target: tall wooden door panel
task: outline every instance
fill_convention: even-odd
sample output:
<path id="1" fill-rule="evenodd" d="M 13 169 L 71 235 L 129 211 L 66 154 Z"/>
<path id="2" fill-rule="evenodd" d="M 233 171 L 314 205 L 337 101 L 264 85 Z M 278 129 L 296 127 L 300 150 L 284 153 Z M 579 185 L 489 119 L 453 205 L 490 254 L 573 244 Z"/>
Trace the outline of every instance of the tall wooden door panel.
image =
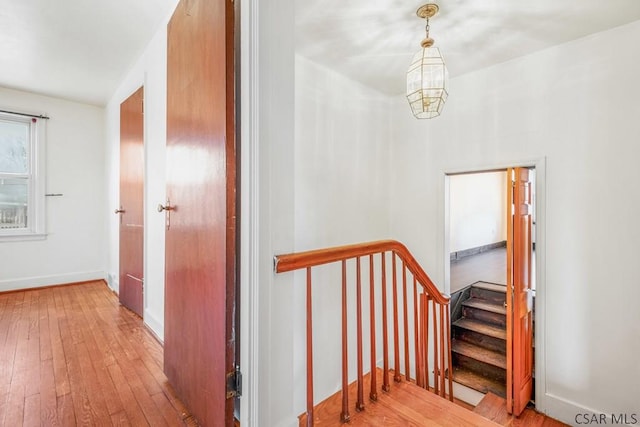
<path id="1" fill-rule="evenodd" d="M 144 91 L 142 86 L 121 104 L 120 113 L 120 205 L 116 212 L 120 216 L 119 293 L 120 303 L 142 317 L 143 313 L 143 255 L 144 223 L 143 208 L 144 186 L 144 131 L 143 98 Z"/>
<path id="2" fill-rule="evenodd" d="M 507 282 L 507 335 L 510 339 L 507 346 L 507 409 L 517 415 L 521 414 L 530 400 L 533 386 L 533 354 L 532 349 L 533 329 L 533 299 L 531 273 L 531 264 L 532 249 L 531 234 L 532 216 L 531 183 L 529 177 L 529 170 L 525 168 L 514 168 L 507 171 L 508 187 L 508 195 Z"/>
<path id="3" fill-rule="evenodd" d="M 231 426 L 233 422 L 233 399 L 226 398 L 226 375 L 234 370 L 234 349 L 233 321 L 235 294 L 235 200 L 236 195 L 233 36 L 233 3 L 229 0 L 181 0 L 168 26 L 167 125 L 167 203 L 164 207 L 167 222 L 166 241 L 166 258 L 164 370 L 179 395 L 203 426 Z"/>

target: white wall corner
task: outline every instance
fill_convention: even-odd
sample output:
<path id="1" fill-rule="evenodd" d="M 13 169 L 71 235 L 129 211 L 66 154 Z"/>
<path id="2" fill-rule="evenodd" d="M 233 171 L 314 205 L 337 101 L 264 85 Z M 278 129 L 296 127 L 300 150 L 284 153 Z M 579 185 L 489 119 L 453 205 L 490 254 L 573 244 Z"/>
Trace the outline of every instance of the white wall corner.
<path id="1" fill-rule="evenodd" d="M 164 344 L 164 324 L 162 320 L 155 316 L 148 310 L 144 309 L 144 318 L 143 320 L 145 324 L 153 333 L 160 342 Z"/>

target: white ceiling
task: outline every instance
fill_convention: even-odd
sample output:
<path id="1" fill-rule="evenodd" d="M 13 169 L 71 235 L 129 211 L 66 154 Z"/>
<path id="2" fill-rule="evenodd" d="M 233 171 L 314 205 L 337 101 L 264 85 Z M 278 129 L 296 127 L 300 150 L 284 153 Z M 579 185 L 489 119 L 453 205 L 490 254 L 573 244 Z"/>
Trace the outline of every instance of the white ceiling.
<path id="1" fill-rule="evenodd" d="M 30 91 L 103 106 L 115 90 L 117 85 L 142 52 L 163 21 L 175 6 L 175 0 L 0 0 L 0 86 Z"/>
<path id="2" fill-rule="evenodd" d="M 104 106 L 120 81 L 174 7 L 178 0 L 0 0 L 0 85 Z M 431 22 L 431 34 L 443 53 L 452 77 L 482 68 L 577 38 L 640 19 L 640 0 L 539 0 L 535 2 L 520 0 L 444 0 L 439 2 L 441 11 Z M 400 0 L 296 0 L 296 49 L 299 54 L 391 95 L 404 93 L 406 69 L 424 34 L 424 21 L 415 16 L 415 11 L 423 2 Z"/>
<path id="3" fill-rule="evenodd" d="M 540 0 L 536 1 L 514 0 L 437 0 L 441 12 L 431 20 L 431 35 L 444 56 L 451 77 L 457 76 L 549 47 L 628 23 L 640 19 L 640 0 Z M 296 0 L 296 49 L 299 54 L 390 95 L 404 93 L 406 71 L 413 55 L 420 49 L 420 42 L 424 37 L 425 22 L 414 14 L 423 2 L 414 0 Z"/>

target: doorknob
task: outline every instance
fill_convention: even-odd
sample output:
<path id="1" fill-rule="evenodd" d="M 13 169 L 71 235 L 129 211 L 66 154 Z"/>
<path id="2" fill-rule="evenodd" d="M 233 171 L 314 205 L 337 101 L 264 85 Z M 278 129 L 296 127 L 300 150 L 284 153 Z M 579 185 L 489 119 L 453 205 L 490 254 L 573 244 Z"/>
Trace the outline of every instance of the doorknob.
<path id="1" fill-rule="evenodd" d="M 125 213 L 125 211 L 121 206 L 119 209 L 115 209 L 114 213 L 116 214 Z"/>
<path id="2" fill-rule="evenodd" d="M 164 211 L 164 210 L 169 211 L 175 210 L 176 207 L 175 206 L 171 206 L 169 200 L 167 200 L 166 205 L 158 204 L 158 205 L 157 209 L 160 213 Z"/>

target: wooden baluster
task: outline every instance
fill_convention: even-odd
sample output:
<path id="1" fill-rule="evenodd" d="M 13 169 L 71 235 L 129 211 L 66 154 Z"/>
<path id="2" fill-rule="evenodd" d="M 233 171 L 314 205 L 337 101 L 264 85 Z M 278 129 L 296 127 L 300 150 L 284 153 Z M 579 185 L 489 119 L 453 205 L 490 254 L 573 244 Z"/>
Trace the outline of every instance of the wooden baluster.
<path id="1" fill-rule="evenodd" d="M 364 408 L 363 389 L 363 381 L 362 332 L 362 309 L 361 286 L 361 265 L 360 256 L 356 260 L 356 294 L 357 302 L 356 300 L 357 330 L 357 376 L 358 380 L 357 389 L 357 395 L 356 410 L 361 412 Z"/>
<path id="2" fill-rule="evenodd" d="M 371 359 L 371 373 L 370 398 L 373 402 L 377 400 L 377 380 L 376 357 L 376 334 L 375 325 L 376 321 L 375 316 L 375 300 L 374 277 L 374 258 L 372 253 L 369 257 L 369 267 L 370 289 L 370 331 L 371 353 L 370 351 Z"/>
<path id="3" fill-rule="evenodd" d="M 392 254 L 393 296 L 394 334 L 394 381 L 399 382 L 401 381 L 400 370 L 399 347 L 399 336 L 398 313 L 397 279 L 396 262 L 396 256 L 394 252 Z"/>
<path id="4" fill-rule="evenodd" d="M 342 260 L 342 405 L 341 422 L 348 422 L 350 418 L 348 406 L 348 354 L 347 331 L 347 298 L 346 265 L 346 260 Z"/>
<path id="5" fill-rule="evenodd" d="M 438 361 L 438 346 L 437 313 L 437 308 L 435 300 L 433 300 L 433 331 L 434 337 L 433 335 L 434 349 L 434 392 L 439 395 L 439 381 L 438 374 L 439 376 Z"/>
<path id="6" fill-rule="evenodd" d="M 445 363 L 445 351 L 446 351 L 444 342 L 445 338 L 445 334 L 444 332 L 445 328 L 444 323 L 444 305 L 440 303 L 440 354 L 440 379 L 441 383 L 440 388 L 441 390 L 440 395 L 445 398 L 445 372 L 446 368 Z"/>
<path id="7" fill-rule="evenodd" d="M 419 326 L 418 307 L 419 303 L 417 291 L 417 281 L 415 276 L 413 276 L 413 291 L 414 325 L 414 350 L 416 377 L 416 384 L 421 387 L 421 376 L 419 334 Z"/>
<path id="8" fill-rule="evenodd" d="M 386 252 L 381 253 L 382 299 L 382 316 L 383 338 L 383 383 L 382 390 L 386 392 L 390 390 L 389 379 L 389 371 L 388 348 L 388 329 L 387 306 L 386 277 Z"/>
<path id="9" fill-rule="evenodd" d="M 425 366 L 424 371 L 425 382 L 425 387 L 428 391 L 430 386 L 429 375 L 429 350 L 428 352 L 429 344 L 429 303 L 430 299 L 426 293 L 423 293 L 424 305 L 423 329 L 424 339 L 424 362 Z"/>
<path id="10" fill-rule="evenodd" d="M 307 312 L 306 333 L 306 340 L 307 352 L 306 356 L 307 370 L 307 426 L 312 427 L 314 422 L 313 417 L 314 402 L 313 395 L 313 356 L 312 345 L 313 341 L 312 336 L 312 281 L 311 268 L 308 266 L 306 273 L 306 308 Z"/>
<path id="11" fill-rule="evenodd" d="M 452 355 L 451 345 L 450 316 L 450 306 L 448 305 L 445 312 L 446 314 L 446 322 L 447 344 L 447 349 L 448 365 L 449 373 L 448 377 L 449 393 L 449 400 L 453 402 L 454 397 L 453 396 L 453 383 L 452 376 L 453 378 Z"/>
<path id="12" fill-rule="evenodd" d="M 410 366 L 409 343 L 408 316 L 408 299 L 406 269 L 406 265 L 404 260 L 402 260 L 403 276 L 403 305 L 404 345 L 405 371 L 405 377 L 406 381 L 411 381 L 410 372 Z"/>
<path id="13" fill-rule="evenodd" d="M 424 352 L 425 348 L 424 341 L 424 331 L 423 327 L 424 323 L 424 298 L 423 293 L 419 293 L 418 296 L 417 305 L 419 306 L 419 310 L 418 321 L 416 325 L 418 332 L 418 349 L 416 359 L 416 367 L 418 371 L 416 381 L 417 385 L 421 387 L 425 388 L 424 375 Z"/>

